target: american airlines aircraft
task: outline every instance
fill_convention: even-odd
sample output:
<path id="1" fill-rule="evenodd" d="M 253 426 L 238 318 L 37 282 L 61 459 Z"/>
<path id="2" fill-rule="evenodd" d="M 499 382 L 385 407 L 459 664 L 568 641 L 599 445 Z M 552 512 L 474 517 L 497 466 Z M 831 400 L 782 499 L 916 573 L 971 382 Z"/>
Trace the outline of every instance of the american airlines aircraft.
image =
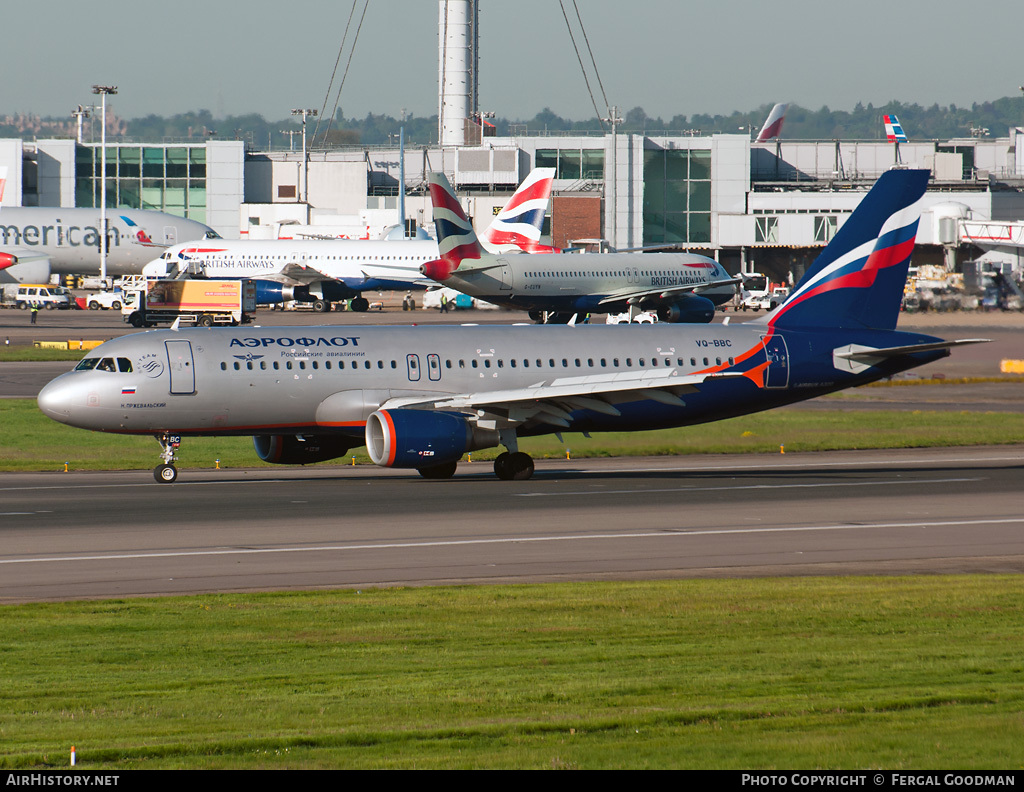
<path id="1" fill-rule="evenodd" d="M 15 278 L 21 282 L 46 283 L 52 274 L 98 275 L 100 270 L 99 249 L 101 236 L 99 209 L 55 207 L 5 207 L 0 212 L 0 282 L 7 267 L 34 262 L 33 268 L 19 267 L 25 271 Z M 191 240 L 219 238 L 214 230 L 201 223 L 161 212 L 130 209 L 107 209 L 108 236 L 107 273 L 113 277 L 142 273 L 142 267 L 168 246 Z M 2 196 L 7 169 L 0 167 L 0 200 Z"/>
<path id="2" fill-rule="evenodd" d="M 252 435 L 257 456 L 270 463 L 303 464 L 338 458 L 364 443 L 374 464 L 416 470 L 426 478 L 450 478 L 464 452 L 504 445 L 493 466 L 500 479 L 527 479 L 533 474 L 533 460 L 518 448 L 518 438 L 549 433 L 646 430 L 702 423 L 764 410 L 877 380 L 945 357 L 952 346 L 981 340 L 948 341 L 895 329 L 929 171 L 896 169 L 883 175 L 783 304 L 765 318 L 741 324 L 617 326 L 599 325 L 223 328 L 152 331 L 113 339 L 90 351 L 77 367 L 46 385 L 37 397 L 40 409 L 55 421 L 95 431 L 156 436 L 163 450 L 153 476 L 160 482 L 176 481 L 175 452 L 183 436 Z"/>
<path id="3" fill-rule="evenodd" d="M 183 269 L 193 275 L 216 279 L 247 278 L 257 281 L 257 303 L 270 304 L 293 300 L 309 302 L 317 312 L 329 311 L 332 302 L 351 298 L 353 311 L 366 311 L 370 303 L 360 294 L 364 291 L 422 288 L 429 283 L 420 273 L 420 266 L 438 256 L 438 243 L 432 239 L 414 240 L 329 240 L 220 240 L 213 244 L 186 244 L 170 248 L 144 269 L 143 274 L 152 277 L 176 277 Z M 540 243 L 541 227 L 549 201 L 554 174 L 554 168 L 539 168 L 530 173 L 483 235 L 494 250 L 522 252 L 542 249 Z"/>
<path id="4" fill-rule="evenodd" d="M 421 270 L 424 276 L 476 298 L 499 305 L 529 311 L 533 320 L 564 324 L 575 314 L 623 312 L 633 307 L 643 310 L 656 310 L 662 322 L 711 322 L 716 306 L 734 297 L 739 279 L 731 277 L 714 259 L 687 253 L 603 253 L 568 255 L 503 256 L 484 252 L 446 177 L 440 173 L 428 174 L 440 258 L 423 264 Z"/>

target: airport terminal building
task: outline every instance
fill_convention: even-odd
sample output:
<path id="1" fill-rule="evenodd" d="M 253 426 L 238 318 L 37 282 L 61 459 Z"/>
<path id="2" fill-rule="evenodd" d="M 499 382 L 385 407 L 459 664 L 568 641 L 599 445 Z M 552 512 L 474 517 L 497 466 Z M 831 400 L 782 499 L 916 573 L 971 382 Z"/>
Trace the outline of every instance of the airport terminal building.
<path id="1" fill-rule="evenodd" d="M 483 227 L 534 167 L 556 168 L 550 219 L 550 237 L 561 248 L 585 240 L 602 240 L 615 249 L 650 247 L 691 250 L 718 258 L 731 272 L 763 270 L 777 279 L 799 274 L 836 232 L 876 178 L 897 163 L 933 172 L 918 237 L 918 260 L 949 264 L 978 256 L 978 248 L 964 243 L 962 222 L 1010 222 L 1024 218 L 1024 133 L 1014 129 L 1005 137 L 895 143 L 882 141 L 753 141 L 745 134 L 657 136 L 626 134 L 494 137 L 469 134 L 465 145 L 398 148 L 354 146 L 306 151 L 258 151 L 241 141 L 213 140 L 165 144 L 107 143 L 107 206 L 158 210 L 204 222 L 227 238 L 377 237 L 385 227 L 399 224 L 400 183 L 404 175 L 406 230 L 431 226 L 430 202 L 424 190 L 427 172 L 443 170 L 461 195 L 467 212 Z M 100 205 L 101 146 L 63 139 L 30 141 L 0 139 L 0 165 L 9 168 L 3 205 L 87 207 Z"/>

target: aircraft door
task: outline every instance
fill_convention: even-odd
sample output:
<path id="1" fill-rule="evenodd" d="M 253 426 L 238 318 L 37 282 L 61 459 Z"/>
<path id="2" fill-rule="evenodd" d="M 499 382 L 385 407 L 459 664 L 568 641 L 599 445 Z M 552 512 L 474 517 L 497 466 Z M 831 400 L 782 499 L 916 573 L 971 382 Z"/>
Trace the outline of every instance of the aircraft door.
<path id="1" fill-rule="evenodd" d="M 512 270 L 508 263 L 505 259 L 498 259 L 499 266 L 498 270 L 500 277 L 500 288 L 502 291 L 511 290 L 513 285 Z"/>
<path id="2" fill-rule="evenodd" d="M 418 382 L 421 376 L 419 356 L 415 354 L 407 354 L 407 369 L 409 382 Z"/>
<path id="3" fill-rule="evenodd" d="M 428 377 L 430 381 L 439 381 L 441 377 L 441 366 L 439 356 L 436 354 L 431 354 L 427 356 L 428 366 Z"/>
<path id="4" fill-rule="evenodd" d="M 165 346 L 167 354 L 170 377 L 170 394 L 187 395 L 196 393 L 195 382 L 194 363 L 190 341 L 166 341 Z"/>
<path id="5" fill-rule="evenodd" d="M 765 348 L 768 365 L 765 377 L 765 388 L 784 388 L 788 386 L 789 372 L 789 365 L 788 350 L 784 339 L 780 336 L 773 335 L 762 337 L 762 342 Z"/>
<path id="6" fill-rule="evenodd" d="M 175 226 L 164 226 L 164 244 L 169 246 L 177 243 L 176 236 L 177 230 Z"/>

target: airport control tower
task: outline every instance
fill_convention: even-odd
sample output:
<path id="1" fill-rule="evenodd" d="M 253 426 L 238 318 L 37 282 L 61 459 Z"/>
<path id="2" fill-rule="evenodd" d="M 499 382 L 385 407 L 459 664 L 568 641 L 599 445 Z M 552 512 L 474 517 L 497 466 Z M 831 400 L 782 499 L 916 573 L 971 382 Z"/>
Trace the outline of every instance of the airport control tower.
<path id="1" fill-rule="evenodd" d="M 478 75 L 478 32 L 479 0 L 439 0 L 439 138 L 442 146 L 458 146 L 479 144 Z"/>

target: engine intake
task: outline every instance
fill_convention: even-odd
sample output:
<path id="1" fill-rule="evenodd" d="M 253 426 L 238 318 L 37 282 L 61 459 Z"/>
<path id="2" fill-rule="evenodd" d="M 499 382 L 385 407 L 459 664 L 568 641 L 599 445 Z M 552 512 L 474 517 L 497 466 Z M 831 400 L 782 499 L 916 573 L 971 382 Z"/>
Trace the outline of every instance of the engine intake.
<path id="1" fill-rule="evenodd" d="M 255 450 L 259 458 L 265 462 L 277 464 L 311 464 L 338 458 L 345 455 L 351 447 L 347 439 L 331 435 L 254 435 L 253 440 Z"/>
<path id="2" fill-rule="evenodd" d="M 402 468 L 425 468 L 458 461 L 467 451 L 496 446 L 499 442 L 496 431 L 479 429 L 463 416 L 457 414 L 406 409 L 377 410 L 367 418 L 365 434 L 366 444 L 371 460 L 379 466 Z"/>

